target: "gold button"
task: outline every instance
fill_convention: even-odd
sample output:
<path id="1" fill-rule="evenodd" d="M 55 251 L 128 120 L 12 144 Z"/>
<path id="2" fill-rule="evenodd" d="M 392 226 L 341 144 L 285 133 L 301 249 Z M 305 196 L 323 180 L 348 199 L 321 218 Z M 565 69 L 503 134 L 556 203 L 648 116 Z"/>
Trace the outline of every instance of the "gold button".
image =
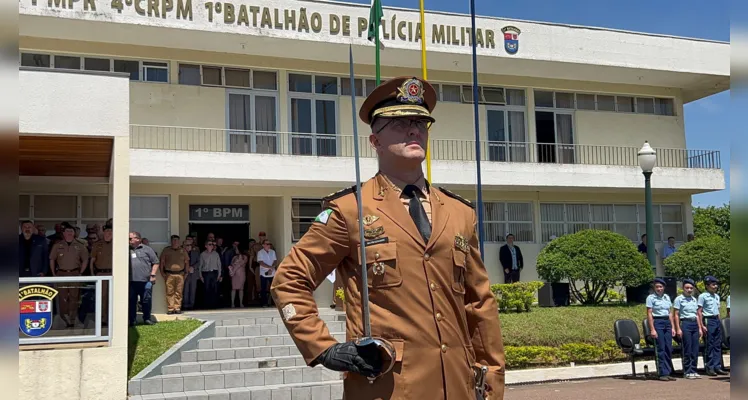
<path id="1" fill-rule="evenodd" d="M 428 253 L 427 252 L 424 256 L 424 260 L 429 261 L 430 259 L 430 254 Z"/>
<path id="2" fill-rule="evenodd" d="M 436 285 L 433 283 L 431 283 L 430 286 L 431 290 L 434 291 L 436 290 Z"/>
<path id="3" fill-rule="evenodd" d="M 447 349 L 447 345 L 446 344 L 442 344 L 441 349 L 442 352 L 445 353 L 446 353 Z"/>
<path id="4" fill-rule="evenodd" d="M 437 321 L 441 321 L 442 320 L 442 316 L 441 314 L 437 312 L 436 315 L 436 317 Z"/>
<path id="5" fill-rule="evenodd" d="M 380 254 L 378 253 L 379 252 L 375 253 L 375 258 L 377 261 L 380 257 Z"/>

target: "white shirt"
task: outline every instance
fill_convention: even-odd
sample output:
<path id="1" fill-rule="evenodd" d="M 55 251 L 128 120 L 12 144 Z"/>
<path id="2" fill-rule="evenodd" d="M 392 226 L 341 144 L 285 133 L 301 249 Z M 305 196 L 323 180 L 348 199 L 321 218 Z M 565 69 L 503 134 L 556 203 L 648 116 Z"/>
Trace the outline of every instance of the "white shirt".
<path id="1" fill-rule="evenodd" d="M 277 259 L 275 251 L 271 249 L 272 250 L 266 251 L 265 249 L 261 249 L 258 253 L 258 262 L 263 262 L 268 265 L 272 265 Z M 275 273 L 275 269 L 268 268 L 260 265 L 260 275 L 264 277 L 273 277 Z"/>

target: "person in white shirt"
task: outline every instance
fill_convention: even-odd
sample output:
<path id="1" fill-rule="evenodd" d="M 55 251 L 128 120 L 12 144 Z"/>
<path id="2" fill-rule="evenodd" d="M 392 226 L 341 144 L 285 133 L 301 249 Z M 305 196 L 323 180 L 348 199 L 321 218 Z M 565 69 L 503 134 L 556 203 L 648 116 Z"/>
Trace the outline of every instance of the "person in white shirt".
<path id="1" fill-rule="evenodd" d="M 270 302 L 269 290 L 278 265 L 277 257 L 275 252 L 272 248 L 272 243 L 268 240 L 264 240 L 262 243 L 262 249 L 257 254 L 257 258 L 260 268 L 261 290 L 261 301 L 262 307 L 268 307 Z"/>

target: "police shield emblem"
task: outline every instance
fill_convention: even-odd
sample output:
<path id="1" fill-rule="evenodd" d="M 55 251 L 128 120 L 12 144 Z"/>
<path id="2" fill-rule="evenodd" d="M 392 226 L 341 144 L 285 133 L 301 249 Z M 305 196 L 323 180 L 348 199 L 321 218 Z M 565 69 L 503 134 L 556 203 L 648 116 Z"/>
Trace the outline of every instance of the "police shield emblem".
<path id="1" fill-rule="evenodd" d="M 507 53 L 512 54 L 517 53 L 519 43 L 518 38 L 521 32 L 519 28 L 512 26 L 507 26 L 500 29 L 504 35 L 504 46 Z"/>
<path id="2" fill-rule="evenodd" d="M 41 285 L 33 285 L 19 288 L 19 328 L 22 333 L 30 337 L 39 337 L 45 335 L 51 328 L 53 316 L 52 307 L 52 300 L 57 295 L 57 291 L 51 288 Z"/>

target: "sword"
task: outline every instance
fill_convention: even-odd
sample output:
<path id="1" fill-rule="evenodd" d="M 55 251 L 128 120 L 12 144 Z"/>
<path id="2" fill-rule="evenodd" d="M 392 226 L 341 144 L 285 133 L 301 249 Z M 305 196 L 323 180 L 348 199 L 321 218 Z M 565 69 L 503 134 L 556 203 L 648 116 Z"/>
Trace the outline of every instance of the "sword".
<path id="1" fill-rule="evenodd" d="M 485 400 L 486 392 L 486 376 L 488 369 L 486 366 L 482 366 L 478 367 L 473 365 L 473 370 L 475 377 L 475 396 L 476 400 Z"/>
<path id="2" fill-rule="evenodd" d="M 368 279 L 366 261 L 366 248 L 363 223 L 363 213 L 361 193 L 360 165 L 359 160 L 359 141 L 356 114 L 355 84 L 353 63 L 352 44 L 349 44 L 350 83 L 352 119 L 353 125 L 354 148 L 356 183 L 356 193 L 360 240 L 361 244 L 360 248 L 362 300 L 363 337 L 356 340 L 356 346 L 363 352 L 377 352 L 381 353 L 383 360 L 388 361 L 387 367 L 382 369 L 379 376 L 373 377 L 367 377 L 371 384 L 380 376 L 390 371 L 394 366 L 396 356 L 394 348 L 391 344 L 379 338 L 375 338 L 371 337 L 371 332 L 369 302 Z"/>

